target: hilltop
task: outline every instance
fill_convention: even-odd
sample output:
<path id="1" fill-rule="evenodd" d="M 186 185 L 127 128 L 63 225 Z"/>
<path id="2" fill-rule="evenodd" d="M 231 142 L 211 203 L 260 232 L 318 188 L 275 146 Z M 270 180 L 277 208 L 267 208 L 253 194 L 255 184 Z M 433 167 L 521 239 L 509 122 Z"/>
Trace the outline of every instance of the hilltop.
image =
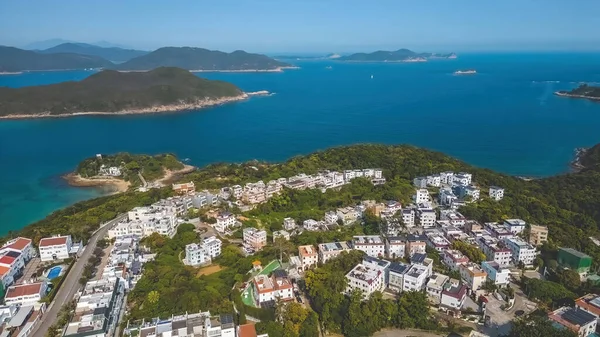
<path id="1" fill-rule="evenodd" d="M 346 56 L 339 57 L 338 60 L 342 61 L 365 62 L 422 62 L 431 59 L 452 59 L 457 57 L 455 53 L 442 54 L 430 53 L 419 53 L 406 49 L 401 49 L 394 51 L 378 51 L 370 53 L 357 53 Z"/>
<path id="2" fill-rule="evenodd" d="M 92 68 L 103 68 L 113 65 L 110 61 L 97 56 L 76 54 L 72 53 L 43 54 L 32 51 L 19 49 L 12 47 L 0 46 L 0 72 L 16 72 L 32 70 L 62 70 Z"/>
<path id="3" fill-rule="evenodd" d="M 248 53 L 240 50 L 229 53 L 218 51 L 213 51 L 201 48 L 185 47 L 164 47 L 142 56 L 130 60 L 126 62 L 112 67 L 117 70 L 146 70 L 164 66 L 173 67 L 177 67 L 189 70 L 214 71 L 275 71 L 279 70 L 283 67 L 288 67 L 291 65 L 286 63 L 277 61 L 265 55 Z"/>
<path id="4" fill-rule="evenodd" d="M 113 62 L 122 62 L 127 61 L 133 58 L 148 54 L 148 52 L 139 50 L 125 49 L 114 47 L 109 47 L 109 48 L 83 43 L 64 43 L 41 51 L 39 52 L 45 54 L 68 53 L 73 53 L 82 55 L 97 56 Z"/>
<path id="5" fill-rule="evenodd" d="M 51 85 L 16 88 L 0 87 L 0 118 L 46 117 L 85 114 L 122 114 L 188 110 L 243 99 L 247 97 L 237 86 L 226 82 L 203 79 L 183 69 L 162 67 L 146 72 L 123 73 L 112 70 L 104 70 L 78 82 L 65 82 Z"/>

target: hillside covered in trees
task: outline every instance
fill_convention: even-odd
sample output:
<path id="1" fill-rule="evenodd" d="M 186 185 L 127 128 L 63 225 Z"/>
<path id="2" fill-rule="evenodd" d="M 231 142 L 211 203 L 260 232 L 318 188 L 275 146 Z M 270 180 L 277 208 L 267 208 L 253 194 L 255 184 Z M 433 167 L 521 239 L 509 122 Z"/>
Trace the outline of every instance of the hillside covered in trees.
<path id="1" fill-rule="evenodd" d="M 196 106 L 200 107 L 214 100 L 241 99 L 243 94 L 241 90 L 234 85 L 226 82 L 200 78 L 185 70 L 178 68 L 168 68 L 164 67 L 145 72 L 131 72 L 127 73 L 110 70 L 105 70 L 90 76 L 78 82 L 71 81 L 48 85 L 17 88 L 0 87 L 0 116 L 21 115 L 41 116 L 48 115 L 67 115 L 77 113 L 114 113 L 143 110 L 154 111 L 167 111 L 190 109 L 186 105 Z"/>

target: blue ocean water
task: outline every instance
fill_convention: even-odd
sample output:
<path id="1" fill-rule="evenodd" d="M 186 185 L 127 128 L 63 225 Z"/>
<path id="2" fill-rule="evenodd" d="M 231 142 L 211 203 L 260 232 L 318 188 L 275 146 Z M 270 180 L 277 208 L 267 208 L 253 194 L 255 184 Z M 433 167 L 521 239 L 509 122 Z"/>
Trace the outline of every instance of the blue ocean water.
<path id="1" fill-rule="evenodd" d="M 566 172 L 575 147 L 590 146 L 600 141 L 600 103 L 555 97 L 553 91 L 575 87 L 580 82 L 600 82 L 600 54 L 482 54 L 462 55 L 456 60 L 441 60 L 424 63 L 366 64 L 319 61 L 295 62 L 302 68 L 281 73 L 204 73 L 200 76 L 233 82 L 246 91 L 269 90 L 275 95 L 193 112 L 115 117 L 107 116 L 91 116 L 55 119 L 0 121 L 0 233 L 19 228 L 59 208 L 101 194 L 97 189 L 71 188 L 59 176 L 74 169 L 78 162 L 97 153 L 111 153 L 122 151 L 154 154 L 169 151 L 200 166 L 217 161 L 240 162 L 252 159 L 276 161 L 337 145 L 370 142 L 391 144 L 406 143 L 441 151 L 476 165 L 515 175 L 545 176 Z M 40 72 L 0 76 L 0 86 L 16 87 L 83 79 L 92 73 L 84 71 Z M 455 69 L 476 69 L 478 74 L 471 76 L 453 76 Z"/>

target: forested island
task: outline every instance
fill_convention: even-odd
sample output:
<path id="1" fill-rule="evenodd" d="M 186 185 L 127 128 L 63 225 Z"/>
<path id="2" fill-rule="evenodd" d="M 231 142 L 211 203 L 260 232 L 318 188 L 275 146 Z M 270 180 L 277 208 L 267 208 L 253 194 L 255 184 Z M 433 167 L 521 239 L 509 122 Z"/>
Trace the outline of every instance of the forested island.
<path id="1" fill-rule="evenodd" d="M 249 53 L 240 50 L 229 53 L 201 48 L 187 47 L 163 47 L 145 55 L 130 60 L 124 63 L 112 66 L 112 69 L 127 71 L 147 70 L 159 67 L 176 67 L 194 71 L 281 71 L 283 68 L 292 66 L 290 64 L 278 61 L 264 55 Z"/>
<path id="2" fill-rule="evenodd" d="M 189 110 L 245 99 L 248 95 L 232 84 L 221 81 L 203 79 L 185 70 L 171 67 L 163 67 L 146 72 L 123 73 L 112 70 L 104 70 L 78 82 L 66 82 L 48 85 L 17 88 L 0 87 L 0 118 L 21 118 L 54 117 L 94 114 L 120 115 L 125 114 Z"/>
<path id="3" fill-rule="evenodd" d="M 328 190 L 324 193 L 316 189 L 298 190 L 288 189 L 248 212 L 233 211 L 244 216 L 243 226 L 253 227 L 259 223 L 269 233 L 282 229 L 283 218 L 291 217 L 297 220 L 321 218 L 329 209 L 353 205 L 359 200 L 396 200 L 405 205 L 414 193 L 413 178 L 442 171 L 471 172 L 482 188 L 498 185 L 509 191 L 500 202 L 486 198 L 458 209 L 465 217 L 482 222 L 493 222 L 508 218 L 520 218 L 531 224 L 548 225 L 550 241 L 542 246 L 542 257 L 535 263 L 540 265 L 560 247 L 571 247 L 589 255 L 596 261 L 600 261 L 600 248 L 589 238 L 599 235 L 600 209 L 600 144 L 582 156 L 586 166 L 579 172 L 528 181 L 474 166 L 440 153 L 405 145 L 390 146 L 366 144 L 340 147 L 293 158 L 283 163 L 267 163 L 255 161 L 242 164 L 213 164 L 188 174 L 184 181 L 193 181 L 198 189 L 217 190 L 221 187 L 291 176 L 300 173 L 313 174 L 325 169 L 338 171 L 371 167 L 382 168 L 387 181 L 382 185 L 374 185 L 366 179 L 358 178 L 336 191 Z M 317 327 L 349 336 L 366 336 L 386 327 L 452 331 L 450 326 L 441 326 L 438 320 L 430 315 L 426 295 L 420 292 L 405 292 L 394 301 L 375 295 L 364 301 L 360 297 L 343 295 L 344 276 L 360 259 L 360 252 L 345 254 L 331 262 L 307 272 L 304 286 L 314 312 L 294 305 L 287 307 L 282 313 L 285 324 L 274 320 L 273 310 L 251 308 L 241 302 L 240 292 L 233 285 L 247 281 L 253 260 L 259 260 L 264 264 L 279 257 L 282 251 L 291 252 L 299 245 L 348 240 L 354 235 L 378 233 L 377 217 L 366 216 L 363 223 L 333 231 L 305 232 L 292 238 L 291 245 L 269 245 L 252 256 L 244 256 L 235 244 L 225 243 L 221 256 L 213 260 L 221 269 L 209 275 L 197 275 L 197 270 L 182 264 L 179 255 L 185 245 L 198 240 L 194 225 L 182 224 L 173 239 L 154 234 L 143 242 L 158 254 L 155 261 L 147 264 L 143 275 L 128 297 L 131 310 L 128 318 L 164 317 L 173 312 L 196 312 L 206 310 L 217 313 L 232 312 L 234 302 L 242 317 L 248 315 L 263 320 L 257 326 L 257 330 L 279 336 L 287 335 L 287 331 L 297 331 L 292 336 L 312 336 Z M 53 213 L 44 219 L 11 234 L 37 238 L 60 232 L 70 233 L 74 238 L 86 240 L 100 224 L 137 206 L 148 205 L 174 194 L 170 186 L 143 192 L 132 191 L 81 202 Z M 550 280 L 527 279 L 523 281 L 530 297 L 549 307 L 560 301 L 576 298 L 582 292 L 594 292 L 593 286 L 583 284 L 576 289 Z M 549 332 L 545 336 L 557 336 L 543 313 L 516 322 L 510 337 L 530 336 L 531 327 Z M 83 174 L 95 173 L 100 162 L 92 158 L 83 162 L 77 170 Z M 115 166 L 126 157 L 115 157 L 107 162 Z M 434 260 L 439 258 L 433 251 L 428 253 Z M 139 167 L 148 167 L 138 158 Z M 172 158 L 164 157 L 167 162 L 172 162 Z"/>
<path id="4" fill-rule="evenodd" d="M 71 53 L 83 55 L 97 56 L 112 62 L 123 62 L 149 53 L 146 51 L 111 47 L 107 48 L 85 43 L 64 43 L 53 47 L 39 51 L 40 53 L 45 54 Z"/>
<path id="5" fill-rule="evenodd" d="M 556 95 L 574 98 L 582 98 L 596 101 L 600 99 L 600 87 L 592 86 L 586 84 L 582 84 L 575 89 L 568 91 L 559 91 L 555 92 Z"/>
<path id="6" fill-rule="evenodd" d="M 34 51 L 24 50 L 12 47 L 0 46 L 0 73 L 10 73 L 26 71 L 47 70 L 63 70 L 107 67 L 114 65 L 109 61 L 97 56 L 72 53 L 65 52 L 48 54 L 39 53 Z"/>
<path id="7" fill-rule="evenodd" d="M 341 61 L 364 62 L 424 62 L 431 59 L 454 59 L 457 57 L 455 53 L 442 54 L 434 53 L 419 53 L 406 49 L 401 49 L 394 51 L 378 51 L 370 53 L 357 53 L 347 56 L 342 56 L 337 59 Z"/>

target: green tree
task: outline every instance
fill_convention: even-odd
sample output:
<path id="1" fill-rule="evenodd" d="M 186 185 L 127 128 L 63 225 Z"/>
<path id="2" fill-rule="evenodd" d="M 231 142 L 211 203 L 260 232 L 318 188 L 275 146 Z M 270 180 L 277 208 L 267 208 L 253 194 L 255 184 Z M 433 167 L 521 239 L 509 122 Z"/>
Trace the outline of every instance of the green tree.
<path id="1" fill-rule="evenodd" d="M 581 282 L 580 275 L 575 271 L 568 269 L 565 269 L 557 271 L 557 275 L 559 283 L 565 286 L 567 289 L 572 290 L 576 290 L 581 286 Z"/>
<path id="2" fill-rule="evenodd" d="M 530 315 L 528 317 L 514 321 L 511 330 L 507 337 L 577 337 L 576 333 L 567 329 L 558 329 L 553 326 L 551 321 L 545 316 Z"/>

